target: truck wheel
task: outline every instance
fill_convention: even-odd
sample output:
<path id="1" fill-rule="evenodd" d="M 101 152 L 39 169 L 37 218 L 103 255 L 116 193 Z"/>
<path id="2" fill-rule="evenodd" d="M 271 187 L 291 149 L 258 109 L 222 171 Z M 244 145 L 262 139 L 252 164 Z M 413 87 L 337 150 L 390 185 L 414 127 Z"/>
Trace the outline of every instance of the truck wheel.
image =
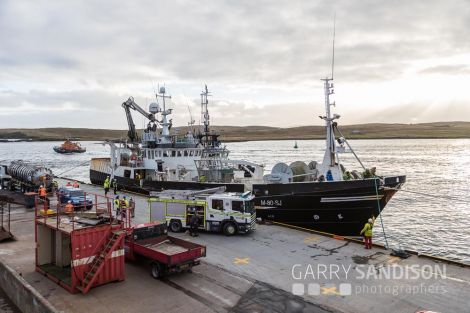
<path id="1" fill-rule="evenodd" d="M 159 279 L 162 275 L 162 268 L 160 264 L 156 262 L 155 261 L 152 265 L 151 274 L 154 279 Z"/>
<path id="2" fill-rule="evenodd" d="M 236 234 L 237 233 L 237 229 L 236 227 L 233 223 L 229 222 L 225 224 L 223 228 L 223 231 L 226 236 L 232 236 Z"/>
<path id="3" fill-rule="evenodd" d="M 172 232 L 181 232 L 182 230 L 182 226 L 181 221 L 177 220 L 171 220 L 170 223 L 169 227 Z"/>

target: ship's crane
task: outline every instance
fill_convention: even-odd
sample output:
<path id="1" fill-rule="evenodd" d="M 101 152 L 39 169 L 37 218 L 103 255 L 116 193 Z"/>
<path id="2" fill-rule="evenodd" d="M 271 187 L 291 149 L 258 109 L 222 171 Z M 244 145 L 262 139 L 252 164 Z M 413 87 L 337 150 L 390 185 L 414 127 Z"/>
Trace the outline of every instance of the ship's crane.
<path id="1" fill-rule="evenodd" d="M 149 125 L 150 123 L 154 123 L 158 122 L 156 121 L 154 113 L 148 113 L 137 104 L 135 102 L 133 98 L 134 97 L 129 97 L 129 99 L 122 103 L 122 106 L 125 110 L 129 129 L 128 134 L 128 136 L 132 143 L 134 143 L 138 141 L 138 135 L 136 129 L 130 110 L 131 109 L 135 110 L 140 113 L 148 119 L 150 120 Z"/>

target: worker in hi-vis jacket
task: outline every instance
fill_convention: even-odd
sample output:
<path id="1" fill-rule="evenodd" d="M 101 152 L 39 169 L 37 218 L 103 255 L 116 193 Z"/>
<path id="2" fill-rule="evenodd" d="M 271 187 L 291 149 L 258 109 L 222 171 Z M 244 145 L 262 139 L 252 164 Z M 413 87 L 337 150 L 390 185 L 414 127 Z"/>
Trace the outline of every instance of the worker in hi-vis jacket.
<path id="1" fill-rule="evenodd" d="M 367 249 L 371 249 L 372 247 L 372 242 L 373 228 L 375 220 L 375 218 L 373 215 L 372 218 L 369 218 L 367 223 L 365 224 L 363 229 L 361 230 L 360 234 L 364 236 L 364 241 L 366 250 Z"/>

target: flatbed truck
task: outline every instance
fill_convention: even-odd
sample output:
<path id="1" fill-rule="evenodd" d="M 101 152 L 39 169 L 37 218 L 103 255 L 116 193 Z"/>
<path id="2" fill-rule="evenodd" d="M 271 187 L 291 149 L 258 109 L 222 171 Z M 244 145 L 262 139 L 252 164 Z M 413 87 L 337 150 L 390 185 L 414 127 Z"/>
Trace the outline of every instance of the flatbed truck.
<path id="1" fill-rule="evenodd" d="M 185 271 L 191 271 L 192 267 L 201 264 L 199 259 L 206 256 L 206 247 L 202 245 L 167 235 L 167 225 L 158 221 L 154 221 L 149 223 L 141 224 L 128 228 L 128 234 L 125 239 L 125 255 L 128 260 L 144 259 L 151 264 L 151 276 L 156 279 L 171 273 L 177 273 Z"/>

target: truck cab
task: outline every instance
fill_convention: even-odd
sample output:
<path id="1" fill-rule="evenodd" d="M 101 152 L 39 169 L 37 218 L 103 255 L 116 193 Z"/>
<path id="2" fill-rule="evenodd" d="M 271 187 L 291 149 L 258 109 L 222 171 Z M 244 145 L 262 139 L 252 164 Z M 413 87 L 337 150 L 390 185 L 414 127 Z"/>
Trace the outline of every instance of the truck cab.
<path id="1" fill-rule="evenodd" d="M 208 197 L 205 221 L 208 225 L 208 230 L 217 231 L 221 231 L 227 235 L 233 235 L 237 233 L 246 233 L 255 229 L 256 214 L 254 207 L 254 197 L 250 195 L 244 198 L 240 194 L 234 193 L 226 193 L 222 194 L 215 194 Z"/>
<path id="2" fill-rule="evenodd" d="M 201 194 L 193 195 L 181 191 L 175 194 L 173 193 L 159 193 L 155 194 L 149 198 L 151 221 L 159 220 L 168 222 L 169 231 L 178 232 L 190 227 L 190 221 L 192 216 L 197 212 L 198 216 L 198 228 L 202 230 L 213 232 L 223 232 L 225 235 L 230 236 L 240 233 L 247 233 L 256 229 L 256 212 L 254 206 L 254 197 L 250 192 L 244 193 L 231 193 L 227 192 L 208 194 Z"/>
<path id="3" fill-rule="evenodd" d="M 7 166 L 3 165 L 0 165 L 0 189 L 6 189 L 9 185 L 12 177 L 11 176 L 7 174 Z"/>

